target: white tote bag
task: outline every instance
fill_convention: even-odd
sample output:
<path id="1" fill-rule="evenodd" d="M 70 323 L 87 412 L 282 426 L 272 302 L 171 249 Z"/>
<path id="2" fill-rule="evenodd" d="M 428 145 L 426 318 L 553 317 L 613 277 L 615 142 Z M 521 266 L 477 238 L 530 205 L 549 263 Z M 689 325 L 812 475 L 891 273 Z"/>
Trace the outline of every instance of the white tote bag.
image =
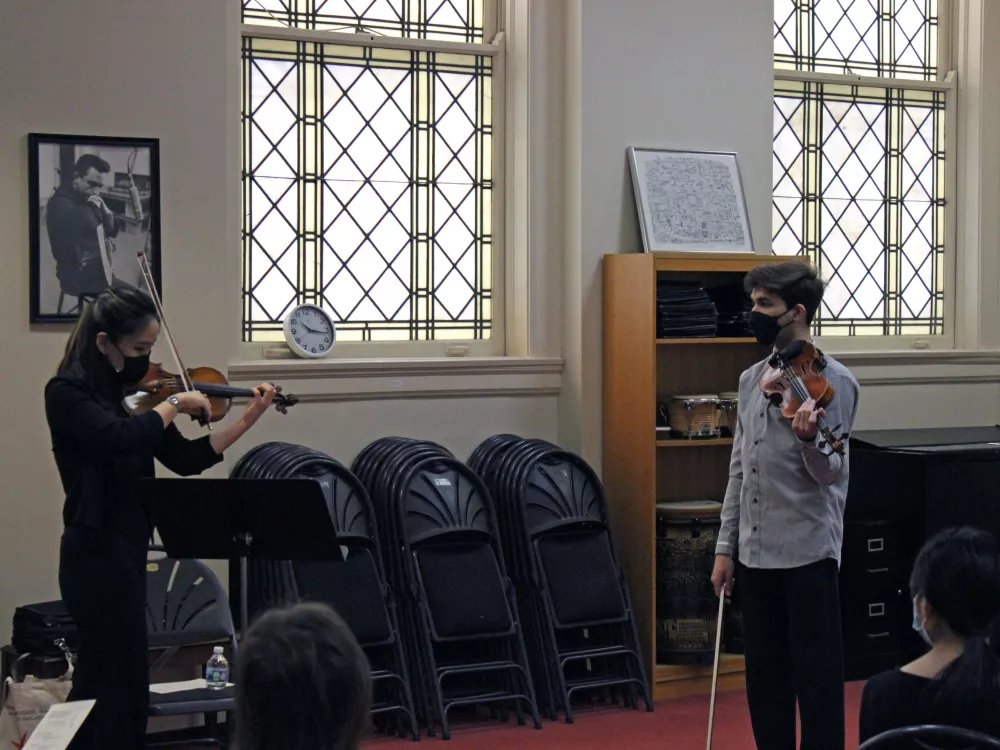
<path id="1" fill-rule="evenodd" d="M 16 682 L 13 677 L 8 677 L 4 683 L 2 692 L 3 702 L 0 712 L 0 750 L 17 750 L 25 744 L 52 705 L 66 702 L 72 683 L 73 666 L 69 666 L 68 670 L 63 676 L 53 679 L 41 679 L 27 674 L 22 682 Z"/>

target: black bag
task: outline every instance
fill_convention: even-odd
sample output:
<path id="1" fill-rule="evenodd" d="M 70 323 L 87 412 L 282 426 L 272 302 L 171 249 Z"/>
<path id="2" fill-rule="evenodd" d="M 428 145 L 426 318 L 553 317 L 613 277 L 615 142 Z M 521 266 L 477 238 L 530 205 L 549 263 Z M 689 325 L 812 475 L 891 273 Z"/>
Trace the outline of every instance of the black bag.
<path id="1" fill-rule="evenodd" d="M 78 645 L 78 633 L 74 622 L 67 612 L 62 601 L 52 601 L 21 606 L 15 609 L 13 621 L 12 645 L 19 655 L 30 654 L 37 656 L 59 655 L 63 652 L 56 644 L 57 639 L 63 639 L 70 650 L 75 651 Z"/>

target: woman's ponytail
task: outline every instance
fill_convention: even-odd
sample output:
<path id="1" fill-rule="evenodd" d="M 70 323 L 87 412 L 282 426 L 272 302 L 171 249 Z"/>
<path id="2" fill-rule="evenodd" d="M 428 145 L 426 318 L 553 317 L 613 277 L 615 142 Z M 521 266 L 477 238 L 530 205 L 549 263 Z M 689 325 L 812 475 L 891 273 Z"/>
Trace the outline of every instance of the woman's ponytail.
<path id="1" fill-rule="evenodd" d="M 967 639 L 963 653 L 942 672 L 932 706 L 933 714 L 951 718 L 962 726 L 975 727 L 988 726 L 988 722 L 1000 707 L 1000 659 L 986 636 L 977 635 Z"/>
<path id="2" fill-rule="evenodd" d="M 72 367 L 74 363 L 80 363 L 87 342 L 91 339 L 96 339 L 96 331 L 94 331 L 94 308 L 96 303 L 92 301 L 84 304 L 73 331 L 67 341 L 62 358 L 57 370 L 66 370 Z"/>
<path id="3" fill-rule="evenodd" d="M 103 332 L 115 343 L 144 329 L 157 315 L 155 304 L 147 294 L 133 287 L 107 288 L 94 301 L 83 304 L 77 324 L 68 340 L 58 370 L 76 370 L 77 374 L 87 379 L 99 395 L 111 400 L 120 397 L 120 387 L 106 358 L 99 348 L 97 342 L 98 335 Z"/>

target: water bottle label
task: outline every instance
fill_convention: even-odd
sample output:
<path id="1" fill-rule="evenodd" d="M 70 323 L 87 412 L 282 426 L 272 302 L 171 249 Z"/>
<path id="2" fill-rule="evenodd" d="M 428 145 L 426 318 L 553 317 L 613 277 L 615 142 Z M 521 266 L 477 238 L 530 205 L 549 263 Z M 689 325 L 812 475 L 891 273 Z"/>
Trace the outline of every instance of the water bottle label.
<path id="1" fill-rule="evenodd" d="M 206 682 L 210 684 L 215 683 L 228 683 L 228 668 L 224 667 L 208 667 L 206 671 Z"/>

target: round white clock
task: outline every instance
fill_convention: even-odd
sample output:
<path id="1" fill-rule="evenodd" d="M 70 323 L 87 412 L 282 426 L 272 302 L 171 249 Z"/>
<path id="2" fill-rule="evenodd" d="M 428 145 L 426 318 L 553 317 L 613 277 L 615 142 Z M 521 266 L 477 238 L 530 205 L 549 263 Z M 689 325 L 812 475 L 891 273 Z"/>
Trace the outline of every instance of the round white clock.
<path id="1" fill-rule="evenodd" d="M 284 320 L 284 333 L 287 344 L 296 355 L 306 358 L 318 358 L 328 355 L 334 346 L 336 335 L 335 322 L 330 314 L 315 304 L 303 304 L 294 307 Z"/>

